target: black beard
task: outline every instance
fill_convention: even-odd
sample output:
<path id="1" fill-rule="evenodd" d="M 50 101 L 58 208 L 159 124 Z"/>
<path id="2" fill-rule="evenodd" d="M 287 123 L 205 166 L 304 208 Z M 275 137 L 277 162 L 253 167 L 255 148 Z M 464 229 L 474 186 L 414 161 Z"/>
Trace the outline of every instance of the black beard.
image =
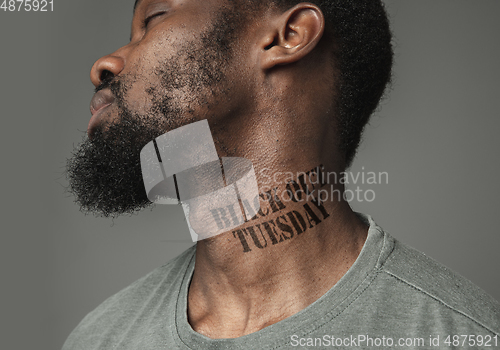
<path id="1" fill-rule="evenodd" d="M 126 92 L 135 77 L 129 77 L 129 81 L 112 77 L 105 79 L 96 91 L 106 88 L 110 89 L 116 98 L 117 106 L 121 112 L 117 121 L 108 127 L 96 128 L 91 138 L 85 137 L 82 143 L 73 151 L 72 156 L 67 162 L 68 191 L 75 196 L 75 202 L 80 205 L 82 211 L 96 216 L 115 217 L 124 214 L 132 214 L 154 204 L 148 200 L 143 181 L 140 160 L 140 152 L 147 143 L 168 131 L 199 120 L 201 116 L 195 117 L 190 111 L 187 116 L 169 92 L 184 88 L 191 96 L 200 96 L 200 91 L 205 90 L 205 95 L 222 94 L 227 89 L 224 68 L 231 57 L 231 43 L 235 41 L 237 30 L 242 22 L 237 12 L 228 10 L 220 13 L 215 20 L 212 27 L 200 36 L 199 40 L 188 42 L 178 50 L 178 54 L 156 70 L 155 75 L 160 78 L 159 86 L 151 87 L 145 91 L 152 99 L 152 108 L 144 115 L 133 114 L 126 106 Z M 199 105 L 204 104 L 204 99 L 200 97 Z M 189 105 L 184 111 L 192 109 Z"/>
<path id="2" fill-rule="evenodd" d="M 116 217 L 123 214 L 130 214 L 153 205 L 148 199 L 144 187 L 140 162 L 140 152 L 147 143 L 165 132 L 164 126 L 159 125 L 157 121 L 151 118 L 146 119 L 131 115 L 128 111 L 125 111 L 118 122 L 111 124 L 105 131 L 101 128 L 97 128 L 90 139 L 86 136 L 82 143 L 73 151 L 72 156 L 67 162 L 67 177 L 69 181 L 69 192 L 75 196 L 75 202 L 80 205 L 82 211 L 86 213 L 92 213 L 96 216 L 111 217 Z"/>

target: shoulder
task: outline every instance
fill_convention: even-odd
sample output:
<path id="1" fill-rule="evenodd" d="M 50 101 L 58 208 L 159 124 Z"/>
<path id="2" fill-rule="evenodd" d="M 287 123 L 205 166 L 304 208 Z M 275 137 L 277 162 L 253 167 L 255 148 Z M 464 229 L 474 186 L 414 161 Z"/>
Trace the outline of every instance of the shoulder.
<path id="1" fill-rule="evenodd" d="M 500 304 L 488 294 L 471 282 L 448 268 L 422 253 L 394 239 L 394 249 L 385 262 L 381 267 L 381 272 L 390 278 L 396 280 L 398 285 L 410 295 L 414 296 L 415 300 L 423 299 L 440 308 L 450 315 L 453 315 L 473 324 L 497 334 L 500 333 Z"/>
<path id="2" fill-rule="evenodd" d="M 86 349 L 101 348 L 103 342 L 117 342 L 114 338 L 133 325 L 137 319 L 154 315 L 161 312 L 167 312 L 168 304 L 174 304 L 182 282 L 188 270 L 189 265 L 195 254 L 195 245 L 166 264 L 156 269 L 106 300 L 84 318 L 67 339 L 63 349 Z"/>

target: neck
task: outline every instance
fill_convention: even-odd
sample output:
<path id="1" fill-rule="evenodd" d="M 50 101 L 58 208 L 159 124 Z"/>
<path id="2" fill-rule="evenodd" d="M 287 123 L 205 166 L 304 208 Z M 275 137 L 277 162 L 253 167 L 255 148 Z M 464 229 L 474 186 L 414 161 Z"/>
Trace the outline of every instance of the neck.
<path id="1" fill-rule="evenodd" d="M 353 264 L 360 252 L 367 236 L 367 228 L 343 199 L 343 184 L 335 175 L 343 172 L 344 164 L 334 159 L 342 159 L 335 152 L 336 129 L 329 113 L 312 114 L 299 105 L 288 109 L 274 106 L 268 114 L 258 113 L 239 118 L 228 118 L 223 124 L 212 123 L 211 128 L 221 142 L 217 144 L 219 153 L 249 159 L 254 166 L 260 193 L 260 209 L 256 215 L 240 226 L 222 234 L 197 243 L 195 270 L 188 293 L 188 319 L 194 330 L 211 338 L 233 338 L 252 333 L 295 314 L 314 302 L 332 288 Z M 330 178 L 321 174 L 334 174 Z M 298 96 L 292 93 L 284 95 Z"/>
<path id="2" fill-rule="evenodd" d="M 188 294 L 188 317 L 193 328 L 198 332 L 212 338 L 233 338 L 252 333 L 292 315 L 305 308 L 331 289 L 353 264 L 360 252 L 366 238 L 367 228 L 352 211 L 341 195 L 343 188 L 336 183 L 324 183 L 322 167 L 315 167 L 294 175 L 287 173 L 282 175 L 289 180 L 280 183 L 280 176 L 272 176 L 279 181 L 269 186 L 261 193 L 260 209 L 255 217 L 249 219 L 242 225 L 226 233 L 198 242 L 197 246 L 195 270 Z M 319 200 L 320 189 L 326 195 L 323 202 Z M 261 173 L 258 180 L 262 184 L 265 174 Z M 294 194 L 293 201 L 290 193 Z"/>

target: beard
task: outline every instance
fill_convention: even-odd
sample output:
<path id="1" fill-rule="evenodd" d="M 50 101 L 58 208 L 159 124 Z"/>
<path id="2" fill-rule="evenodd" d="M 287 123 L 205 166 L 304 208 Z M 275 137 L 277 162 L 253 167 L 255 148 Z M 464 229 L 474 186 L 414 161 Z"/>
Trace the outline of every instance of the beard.
<path id="1" fill-rule="evenodd" d="M 152 86 L 143 91 L 151 98 L 151 109 L 141 115 L 132 112 L 125 103 L 127 92 L 138 77 L 111 77 L 103 82 L 96 90 L 109 88 L 115 96 L 115 100 L 120 113 L 118 120 L 106 127 L 100 125 L 94 131 L 91 138 L 85 136 L 83 142 L 77 146 L 68 160 L 66 174 L 69 183 L 68 192 L 74 195 L 75 201 L 83 212 L 104 217 L 115 217 L 125 214 L 131 214 L 154 205 L 148 200 L 143 181 L 140 160 L 140 152 L 147 143 L 166 132 L 203 118 L 192 113 L 200 105 L 207 105 L 207 101 L 215 95 L 223 95 L 228 90 L 226 77 L 223 72 L 231 57 L 231 45 L 234 41 L 241 18 L 233 11 L 223 11 L 218 15 L 210 29 L 200 34 L 198 40 L 185 43 L 178 50 L 176 55 L 164 61 L 162 65 L 155 68 L 151 75 L 159 84 Z M 182 90 L 185 96 L 197 96 L 196 100 L 191 97 L 191 102 L 182 106 L 173 92 Z"/>
<path id="2" fill-rule="evenodd" d="M 129 111 L 125 110 L 119 121 L 109 126 L 105 131 L 102 127 L 98 127 L 94 132 L 91 139 L 86 136 L 83 141 L 73 152 L 67 163 L 67 177 L 69 181 L 69 192 L 75 196 L 75 201 L 80 207 L 83 212 L 105 217 L 116 217 L 123 214 L 130 214 L 152 205 L 147 197 L 142 179 L 142 171 L 140 163 L 140 153 L 142 149 L 148 142 L 164 133 L 163 128 L 157 123 L 133 116 Z"/>

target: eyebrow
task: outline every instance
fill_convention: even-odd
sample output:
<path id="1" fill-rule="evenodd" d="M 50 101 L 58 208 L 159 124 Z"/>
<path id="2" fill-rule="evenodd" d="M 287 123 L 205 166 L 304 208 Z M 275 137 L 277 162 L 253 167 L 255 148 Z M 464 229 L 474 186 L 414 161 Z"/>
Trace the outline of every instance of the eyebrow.
<path id="1" fill-rule="evenodd" d="M 136 0 L 134 6 L 133 11 L 135 14 L 135 11 L 137 7 L 142 0 Z"/>

